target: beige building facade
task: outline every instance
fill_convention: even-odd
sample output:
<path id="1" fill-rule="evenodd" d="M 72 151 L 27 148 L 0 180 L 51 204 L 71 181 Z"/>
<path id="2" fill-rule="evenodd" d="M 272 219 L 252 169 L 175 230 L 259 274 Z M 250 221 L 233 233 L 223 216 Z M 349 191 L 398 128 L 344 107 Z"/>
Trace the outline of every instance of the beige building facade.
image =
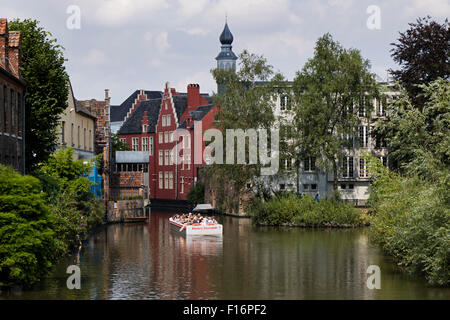
<path id="1" fill-rule="evenodd" d="M 81 159 L 82 160 L 89 160 L 95 156 L 95 124 L 96 118 L 87 109 L 77 102 L 74 96 L 72 87 L 69 81 L 68 85 L 69 89 L 68 98 L 68 106 L 64 113 L 61 116 L 59 130 L 59 137 L 58 148 L 71 147 L 75 150 L 74 155 L 75 160 Z"/>

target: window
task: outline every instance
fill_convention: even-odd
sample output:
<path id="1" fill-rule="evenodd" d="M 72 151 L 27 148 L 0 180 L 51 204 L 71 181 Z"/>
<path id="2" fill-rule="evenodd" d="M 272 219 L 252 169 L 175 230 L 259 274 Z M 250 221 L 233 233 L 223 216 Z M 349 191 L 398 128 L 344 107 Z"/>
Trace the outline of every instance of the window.
<path id="1" fill-rule="evenodd" d="M 280 185 L 280 190 L 285 190 L 285 184 L 280 184 L 279 187 Z"/>
<path id="2" fill-rule="evenodd" d="M 291 170 L 292 168 L 292 158 L 288 158 L 286 159 L 285 160 L 285 169 L 287 170 Z"/>
<path id="3" fill-rule="evenodd" d="M 164 142 L 167 143 L 169 142 L 169 132 L 165 131 L 167 132 L 164 132 Z"/>
<path id="4" fill-rule="evenodd" d="M 169 172 L 169 189 L 173 189 L 173 172 Z"/>
<path id="5" fill-rule="evenodd" d="M 150 156 L 153 156 L 153 137 L 150 137 L 149 140 L 149 150 Z"/>
<path id="6" fill-rule="evenodd" d="M 92 143 L 93 141 L 92 130 L 89 130 L 89 138 L 88 136 L 89 142 L 89 150 L 92 151 Z"/>
<path id="7" fill-rule="evenodd" d="M 74 142 L 73 132 L 74 130 L 74 125 L 72 122 L 71 127 L 71 132 L 70 136 L 72 137 L 70 137 L 71 141 L 71 145 L 73 146 L 75 145 Z"/>
<path id="8" fill-rule="evenodd" d="M 62 144 L 65 144 L 65 121 L 62 121 L 61 126 L 61 138 Z"/>
<path id="9" fill-rule="evenodd" d="M 148 125 L 144 124 L 142 128 L 143 128 L 143 133 L 147 133 L 148 129 Z"/>
<path id="10" fill-rule="evenodd" d="M 171 117 L 172 116 L 168 115 L 166 117 L 166 125 L 169 126 L 171 125 Z"/>
<path id="11" fill-rule="evenodd" d="M 142 151 L 148 151 L 148 137 L 142 137 Z"/>
<path id="12" fill-rule="evenodd" d="M 10 114 L 10 133 L 13 134 L 15 133 L 15 91 L 12 89 L 10 89 L 10 110 L 9 108 Z M 14 158 L 12 161 L 12 165 L 14 162 Z"/>
<path id="13" fill-rule="evenodd" d="M 167 172 L 164 172 L 164 189 L 168 189 L 169 185 L 169 172 L 165 171 Z"/>
<path id="14" fill-rule="evenodd" d="M 174 140 L 174 133 L 172 130 L 169 134 L 169 142 L 173 142 Z"/>
<path id="15" fill-rule="evenodd" d="M 346 178 L 350 178 L 353 177 L 353 157 L 343 157 L 342 166 L 342 177 Z"/>
<path id="16" fill-rule="evenodd" d="M 363 97 L 363 98 L 360 104 L 359 103 L 358 113 L 359 117 L 366 117 L 366 109 L 365 105 L 366 101 L 366 97 Z"/>
<path id="17" fill-rule="evenodd" d="M 163 133 L 161 132 L 160 131 L 158 137 L 159 135 L 159 140 L 158 138 L 159 141 L 157 142 L 162 143 L 163 143 Z"/>
<path id="18" fill-rule="evenodd" d="M 303 187 L 304 192 L 305 191 L 309 191 L 309 184 L 304 184 Z"/>
<path id="19" fill-rule="evenodd" d="M 382 98 L 377 100 L 377 108 L 376 112 L 378 116 L 385 116 L 387 115 L 386 111 L 387 101 L 387 96 L 385 95 L 384 94 Z"/>
<path id="20" fill-rule="evenodd" d="M 160 165 L 164 165 L 163 158 L 163 150 L 159 150 L 159 160 L 158 164 Z"/>
<path id="21" fill-rule="evenodd" d="M 174 155 L 173 150 L 170 150 L 169 153 L 169 165 L 173 165 Z"/>
<path id="22" fill-rule="evenodd" d="M 311 190 L 317 190 L 317 184 L 311 184 Z"/>
<path id="23" fill-rule="evenodd" d="M 360 126 L 359 129 L 359 146 L 362 148 L 366 148 L 368 147 L 369 139 L 369 127 L 367 126 Z"/>
<path id="24" fill-rule="evenodd" d="M 165 108 L 167 111 L 168 107 L 168 102 L 166 100 L 165 104 Z"/>
<path id="25" fill-rule="evenodd" d="M 163 189 L 163 173 L 161 170 L 159 173 L 159 189 Z"/>
<path id="26" fill-rule="evenodd" d="M 83 147 L 85 151 L 87 149 L 86 140 L 86 128 L 84 128 L 83 137 Z"/>
<path id="27" fill-rule="evenodd" d="M 315 163 L 315 158 L 313 157 L 308 157 L 304 159 L 304 171 L 309 172 L 314 172 L 316 170 Z"/>
<path id="28" fill-rule="evenodd" d="M 165 150 L 164 155 L 165 155 L 165 159 L 164 163 L 165 165 L 169 165 L 169 150 Z"/>
<path id="29" fill-rule="evenodd" d="M 187 154 L 186 156 L 186 160 L 187 168 L 185 169 L 190 170 L 191 159 L 191 155 L 189 154 Z"/>
<path id="30" fill-rule="evenodd" d="M 78 142 L 78 148 L 80 148 L 81 147 L 80 142 L 80 126 L 78 126 L 77 138 Z"/>
<path id="31" fill-rule="evenodd" d="M 362 158 L 360 158 L 360 167 L 359 174 L 360 172 L 360 177 L 367 177 L 368 175 L 366 163 L 366 159 Z"/>
<path id="32" fill-rule="evenodd" d="M 346 189 L 346 184 L 341 184 L 340 187 L 343 191 L 344 190 Z"/>
<path id="33" fill-rule="evenodd" d="M 139 151 L 139 138 L 132 138 L 132 150 L 135 151 Z"/>
<path id="34" fill-rule="evenodd" d="M 183 194 L 184 192 L 184 177 L 181 177 L 181 184 L 180 182 L 181 188 L 180 193 Z"/>
<path id="35" fill-rule="evenodd" d="M 162 126 L 165 127 L 166 125 L 166 117 L 164 114 L 162 117 Z"/>
<path id="36" fill-rule="evenodd" d="M 354 184 L 349 184 L 348 187 L 348 189 L 353 190 L 354 188 Z"/>
<path id="37" fill-rule="evenodd" d="M 5 106 L 5 101 L 4 97 L 5 93 L 3 87 L 0 87 L 1 88 L 0 95 L 0 131 L 4 131 L 4 125 L 5 121 L 4 118 L 2 123 L 2 115 L 4 114 Z"/>
<path id="38" fill-rule="evenodd" d="M 286 95 L 282 95 L 280 98 L 280 109 L 283 111 L 292 109 L 291 108 L 291 104 L 290 97 Z"/>

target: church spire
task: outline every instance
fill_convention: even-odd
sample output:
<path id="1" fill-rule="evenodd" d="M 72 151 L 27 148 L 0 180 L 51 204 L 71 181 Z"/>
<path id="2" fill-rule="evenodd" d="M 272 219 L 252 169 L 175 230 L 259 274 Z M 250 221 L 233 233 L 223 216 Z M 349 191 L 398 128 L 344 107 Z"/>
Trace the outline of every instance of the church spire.
<path id="1" fill-rule="evenodd" d="M 231 69 L 236 70 L 236 63 L 237 57 L 232 50 L 232 43 L 234 38 L 228 26 L 227 21 L 227 16 L 226 18 L 226 22 L 223 30 L 221 34 L 219 39 L 221 44 L 221 51 L 216 58 L 217 62 L 217 68 L 226 70 Z"/>

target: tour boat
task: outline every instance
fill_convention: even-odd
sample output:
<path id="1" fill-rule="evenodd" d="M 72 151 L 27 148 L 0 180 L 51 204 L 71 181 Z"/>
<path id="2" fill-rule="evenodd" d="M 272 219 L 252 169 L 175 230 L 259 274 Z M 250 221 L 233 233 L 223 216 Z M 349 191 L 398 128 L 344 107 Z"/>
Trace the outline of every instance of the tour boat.
<path id="1" fill-rule="evenodd" d="M 184 225 L 180 223 L 176 222 L 171 218 L 169 218 L 170 225 L 173 230 L 178 232 L 183 235 L 216 235 L 214 236 L 222 235 L 223 227 L 222 225 L 217 223 L 211 224 L 202 224 Z"/>

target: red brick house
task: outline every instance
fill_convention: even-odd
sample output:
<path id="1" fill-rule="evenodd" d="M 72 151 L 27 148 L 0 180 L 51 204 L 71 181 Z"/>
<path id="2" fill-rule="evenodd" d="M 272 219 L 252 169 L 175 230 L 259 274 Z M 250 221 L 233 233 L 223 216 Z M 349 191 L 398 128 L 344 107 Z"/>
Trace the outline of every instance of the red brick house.
<path id="1" fill-rule="evenodd" d="M 115 164 L 115 172 L 119 178 L 114 180 L 112 187 L 116 189 L 116 194 L 131 196 L 141 193 L 142 188 L 150 199 L 185 200 L 188 192 L 197 180 L 197 167 L 205 162 L 194 163 L 194 149 L 195 145 L 194 132 L 194 124 L 201 124 L 202 131 L 212 127 L 217 109 L 212 103 L 210 95 L 200 93 L 200 88 L 198 84 L 190 84 L 187 88 L 187 93 L 179 93 L 174 88 L 170 88 L 167 83 L 161 97 L 142 101 L 129 112 L 118 133 L 121 139 L 135 152 L 135 156 L 128 157 L 128 164 L 126 154 L 121 154 L 120 159 Z M 139 181 L 132 181 L 128 178 L 124 178 L 124 172 L 128 172 L 127 176 L 136 177 Z M 139 159 L 148 153 L 148 162 L 144 163 Z M 176 158 L 176 152 L 182 145 L 185 149 Z M 202 154 L 206 144 L 202 141 L 201 146 Z M 140 171 L 144 174 L 132 174 L 136 171 Z M 173 137 L 181 134 L 177 141 Z"/>
<path id="2" fill-rule="evenodd" d="M 7 19 L 2 18 L 0 21 L 0 163 L 14 167 L 18 171 L 24 174 L 25 162 L 24 153 L 25 109 L 25 101 L 24 97 L 25 91 L 25 83 L 21 74 L 21 41 L 20 32 L 8 30 Z"/>

